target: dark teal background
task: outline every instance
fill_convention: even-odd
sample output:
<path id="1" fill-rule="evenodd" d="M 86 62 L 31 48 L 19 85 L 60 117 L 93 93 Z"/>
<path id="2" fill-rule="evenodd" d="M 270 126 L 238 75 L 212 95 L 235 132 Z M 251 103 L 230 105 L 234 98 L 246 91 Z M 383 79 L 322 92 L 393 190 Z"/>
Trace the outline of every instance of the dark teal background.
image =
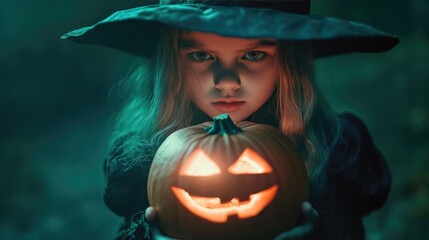
<path id="1" fill-rule="evenodd" d="M 143 0 L 101 1 L 66 0 L 12 1 L 0 0 L 0 239 L 21 239 L 25 240 L 46 239 L 112 239 L 120 220 L 103 205 L 102 198 L 104 183 L 102 164 L 106 151 L 106 140 L 112 125 L 112 114 L 116 108 L 118 98 L 112 86 L 126 75 L 133 57 L 116 51 L 97 47 L 79 45 L 60 40 L 59 36 L 70 30 L 91 24 L 103 18 L 116 10 L 137 6 Z M 352 111 L 363 119 L 372 133 L 374 140 L 386 157 L 394 177 L 391 194 L 384 208 L 366 218 L 367 235 L 369 240 L 394 239 L 429 239 L 429 21 L 429 0 L 392 1 L 382 0 L 313 0 L 313 13 L 363 22 L 400 36 L 401 44 L 389 52 L 381 54 L 354 54 L 318 61 L 318 80 L 324 93 L 338 111 Z"/>

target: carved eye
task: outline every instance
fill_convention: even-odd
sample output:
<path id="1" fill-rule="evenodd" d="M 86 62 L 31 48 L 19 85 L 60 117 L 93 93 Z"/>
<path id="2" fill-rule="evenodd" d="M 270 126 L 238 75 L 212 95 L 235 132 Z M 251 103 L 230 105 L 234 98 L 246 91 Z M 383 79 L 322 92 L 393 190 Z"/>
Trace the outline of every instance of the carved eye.
<path id="1" fill-rule="evenodd" d="M 180 175 L 189 176 L 210 176 L 220 174 L 220 169 L 214 161 L 210 159 L 210 157 L 206 155 L 202 149 L 198 148 L 197 148 L 188 158 L 184 163 L 179 173 Z"/>
<path id="2" fill-rule="evenodd" d="M 272 168 L 270 166 L 263 157 L 262 157 L 257 153 L 251 149 L 250 148 L 246 148 L 236 161 L 231 165 L 228 169 L 229 172 L 235 174 L 249 174 L 268 173 L 272 172 Z"/>

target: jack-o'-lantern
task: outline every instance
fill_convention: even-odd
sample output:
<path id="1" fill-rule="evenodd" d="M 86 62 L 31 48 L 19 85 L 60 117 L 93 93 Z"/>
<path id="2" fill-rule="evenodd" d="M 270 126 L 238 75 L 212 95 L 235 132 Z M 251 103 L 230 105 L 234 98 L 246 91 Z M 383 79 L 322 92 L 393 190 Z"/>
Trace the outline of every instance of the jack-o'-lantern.
<path id="1" fill-rule="evenodd" d="M 277 129 L 270 126 L 245 121 L 234 124 L 227 114 L 216 116 L 214 121 L 178 130 L 169 136 L 161 145 L 156 153 L 151 166 L 148 183 L 148 196 L 150 204 L 157 210 L 161 228 L 167 235 L 183 239 L 269 239 L 296 224 L 301 212 L 301 204 L 308 196 L 308 178 L 305 166 L 292 142 Z"/>

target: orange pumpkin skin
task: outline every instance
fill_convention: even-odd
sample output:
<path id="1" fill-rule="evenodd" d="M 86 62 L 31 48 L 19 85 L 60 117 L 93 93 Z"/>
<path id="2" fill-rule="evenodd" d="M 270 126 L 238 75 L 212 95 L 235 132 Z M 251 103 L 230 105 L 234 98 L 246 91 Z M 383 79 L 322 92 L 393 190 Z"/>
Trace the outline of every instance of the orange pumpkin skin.
<path id="1" fill-rule="evenodd" d="M 241 128 L 242 132 L 235 134 L 219 134 L 209 135 L 204 129 L 210 126 L 211 121 L 179 130 L 170 135 L 160 146 L 153 160 L 149 175 L 147 190 L 149 202 L 157 211 L 161 229 L 167 235 L 182 239 L 271 239 L 278 234 L 290 228 L 296 224 L 301 214 L 301 203 L 307 199 L 309 191 L 306 168 L 293 143 L 277 129 L 267 125 L 256 124 L 251 122 L 241 122 L 236 125 Z M 222 223 L 210 221 L 189 211 L 177 198 L 172 189 L 177 186 L 183 185 L 185 178 L 180 174 L 186 160 L 198 149 L 202 150 L 220 169 L 219 179 L 225 178 L 234 182 L 234 175 L 229 173 L 229 178 L 223 176 L 227 170 L 241 155 L 245 150 L 249 148 L 265 160 L 272 169 L 271 173 L 264 174 L 266 183 L 278 186 L 277 192 L 269 204 L 255 216 L 241 219 L 235 215 L 229 216 L 228 220 Z M 238 192 L 237 185 L 220 180 L 223 190 L 230 195 L 234 195 L 234 191 Z M 252 177 L 249 173 L 244 188 L 252 190 L 252 185 L 259 185 L 259 177 L 252 181 Z M 199 176 L 193 181 L 195 185 L 202 184 L 204 176 Z M 204 188 L 209 192 L 211 187 Z M 255 193 L 249 191 L 249 195 Z"/>

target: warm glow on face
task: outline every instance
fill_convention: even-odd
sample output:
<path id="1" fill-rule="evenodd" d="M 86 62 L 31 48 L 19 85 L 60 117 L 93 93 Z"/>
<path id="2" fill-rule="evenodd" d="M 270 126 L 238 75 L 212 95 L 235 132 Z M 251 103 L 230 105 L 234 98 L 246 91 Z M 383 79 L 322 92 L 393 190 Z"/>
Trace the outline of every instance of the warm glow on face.
<path id="1" fill-rule="evenodd" d="M 197 148 L 188 158 L 184 163 L 179 173 L 180 175 L 189 176 L 210 176 L 218 174 L 220 174 L 220 169 L 213 160 L 212 160 L 199 148 Z"/>
<path id="2" fill-rule="evenodd" d="M 243 152 L 239 157 L 237 161 L 232 164 L 228 169 L 229 172 L 235 174 L 253 174 L 268 173 L 272 172 L 272 169 L 268 163 L 257 153 L 249 148 L 246 148 Z"/>
<path id="3" fill-rule="evenodd" d="M 183 64 L 183 72 L 184 80 L 188 86 L 192 86 L 189 91 L 191 100 L 199 109 L 212 118 L 227 111 L 231 118 L 235 121 L 240 121 L 244 120 L 259 109 L 272 95 L 275 91 L 279 75 L 279 64 L 275 39 L 259 38 L 252 39 L 248 38 L 238 38 L 228 37 L 210 33 L 189 31 L 184 30 L 181 32 L 180 45 L 180 53 Z M 223 109 L 216 106 L 212 103 L 228 96 L 243 102 L 240 107 Z M 256 54 L 264 57 L 254 60 L 249 60 L 249 56 Z M 197 53 L 206 57 L 204 61 L 195 59 Z M 234 79 L 238 79 L 241 81 L 231 81 L 231 75 L 236 76 Z"/>
<path id="4" fill-rule="evenodd" d="M 197 216 L 216 223 L 224 223 L 228 221 L 228 216 L 237 215 L 239 219 L 243 219 L 253 217 L 257 215 L 268 205 L 269 205 L 274 198 L 279 187 L 275 185 L 263 191 L 250 195 L 249 200 L 240 202 L 238 199 L 234 198 L 225 203 L 221 203 L 220 198 L 213 198 L 194 196 L 189 195 L 185 190 L 173 186 L 172 191 L 184 207 Z"/>

